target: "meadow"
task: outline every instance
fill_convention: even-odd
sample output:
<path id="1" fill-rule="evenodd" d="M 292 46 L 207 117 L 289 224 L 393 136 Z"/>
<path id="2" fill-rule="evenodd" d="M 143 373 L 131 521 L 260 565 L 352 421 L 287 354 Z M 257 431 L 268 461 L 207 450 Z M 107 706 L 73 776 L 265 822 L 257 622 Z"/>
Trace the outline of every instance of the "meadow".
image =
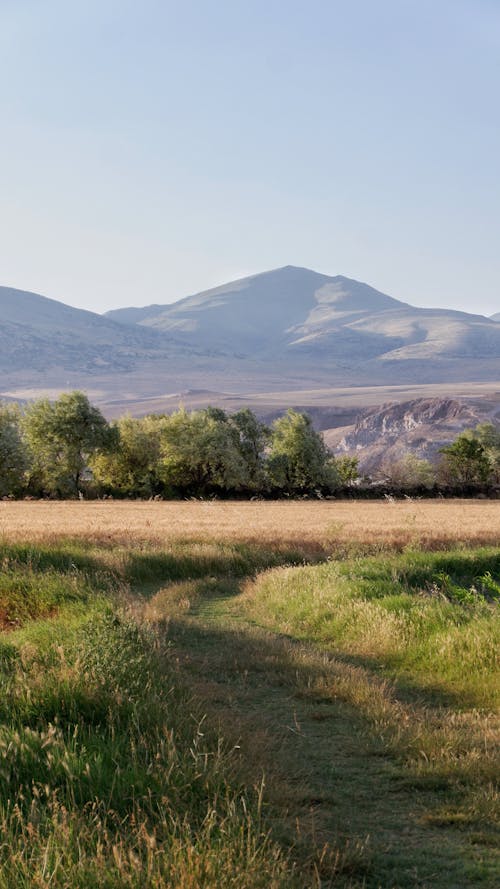
<path id="1" fill-rule="evenodd" d="M 407 500 L 398 502 L 26 502 L 0 503 L 0 889 L 44 887 L 194 887 L 404 889 L 412 887 L 495 887 L 500 883 L 498 779 L 499 768 L 500 502 Z"/>

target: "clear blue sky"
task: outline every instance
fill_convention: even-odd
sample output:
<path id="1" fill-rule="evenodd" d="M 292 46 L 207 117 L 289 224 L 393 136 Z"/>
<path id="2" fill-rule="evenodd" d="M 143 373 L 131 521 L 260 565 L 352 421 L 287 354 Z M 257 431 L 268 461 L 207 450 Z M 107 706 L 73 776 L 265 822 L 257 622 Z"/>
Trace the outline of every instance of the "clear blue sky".
<path id="1" fill-rule="evenodd" d="M 490 313 L 500 310 L 500 0 L 247 0 L 0 0 L 0 284 L 29 289 L 96 312 L 119 306 L 169 301 L 236 277 L 289 263 L 361 279 L 405 301 Z"/>

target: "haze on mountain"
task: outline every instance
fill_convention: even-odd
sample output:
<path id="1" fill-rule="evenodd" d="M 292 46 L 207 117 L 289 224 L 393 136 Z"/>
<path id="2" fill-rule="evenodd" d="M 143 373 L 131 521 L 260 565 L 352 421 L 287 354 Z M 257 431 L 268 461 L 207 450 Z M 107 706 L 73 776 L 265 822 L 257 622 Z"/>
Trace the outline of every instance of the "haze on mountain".
<path id="1" fill-rule="evenodd" d="M 0 364 L 3 394 L 32 393 L 46 389 L 83 388 L 97 394 L 100 401 L 146 399 L 196 389 L 238 393 L 349 387 L 498 380 L 500 353 L 500 324 L 483 316 L 447 310 L 415 308 L 362 283 L 340 276 L 328 276 L 306 269 L 288 266 L 223 285 L 170 304 L 117 310 L 101 315 L 77 309 L 36 294 L 0 287 Z"/>
<path id="2" fill-rule="evenodd" d="M 73 307 L 38 294 L 7 287 L 0 287 L 0 368 L 4 375 L 19 372 L 32 376 L 34 372 L 40 374 L 40 381 L 43 386 L 43 376 L 56 368 L 82 374 L 82 379 L 87 375 L 106 369 L 115 373 L 124 372 L 138 360 L 165 351 L 165 341 L 153 331 L 138 327 L 120 325 L 105 316 Z"/>
<path id="3" fill-rule="evenodd" d="M 384 362 L 438 361 L 472 359 L 482 361 L 500 357 L 500 331 L 484 316 L 442 309 L 416 308 L 382 293 L 367 285 L 341 276 L 330 277 L 307 269 L 287 266 L 280 269 L 248 277 L 183 299 L 173 304 L 114 310 L 106 316 L 120 322 L 163 331 L 189 344 L 250 358 L 271 359 L 287 358 L 301 362 L 319 359 L 327 365 L 339 360 L 348 361 L 354 368 L 372 359 L 379 359 L 381 372 Z"/>

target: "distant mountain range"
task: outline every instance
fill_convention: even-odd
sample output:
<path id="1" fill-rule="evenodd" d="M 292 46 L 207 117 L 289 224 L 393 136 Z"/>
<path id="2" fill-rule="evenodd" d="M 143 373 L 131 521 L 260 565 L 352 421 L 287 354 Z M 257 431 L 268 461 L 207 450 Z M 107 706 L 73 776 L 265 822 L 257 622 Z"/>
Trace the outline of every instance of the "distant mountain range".
<path id="1" fill-rule="evenodd" d="M 163 347 L 157 335 L 152 331 L 135 326 L 124 327 L 101 315 L 73 308 L 62 303 L 36 294 L 0 286 L 0 369 L 7 374 L 19 371 L 26 373 L 31 371 L 41 374 L 52 373 L 54 368 L 80 373 L 84 375 L 107 369 L 111 372 L 124 372 L 138 360 Z"/>
<path id="2" fill-rule="evenodd" d="M 101 315 L 79 310 L 35 294 L 0 286 L 0 367 L 3 393 L 72 387 L 88 388 L 109 399 L 144 398 L 196 388 L 240 393 L 327 387 L 423 383 L 490 382 L 500 379 L 500 314 L 491 318 L 451 310 L 416 308 L 349 278 L 323 275 L 307 269 L 290 266 L 242 279 L 183 299 L 173 304 L 120 309 Z"/>
<path id="3" fill-rule="evenodd" d="M 143 308 L 118 309 L 107 314 L 112 320 L 160 331 L 175 336 L 186 344 L 248 359 L 289 359 L 301 362 L 319 359 L 331 366 L 338 361 L 348 362 L 354 368 L 375 358 L 382 362 L 428 361 L 500 358 L 500 333 L 491 319 L 458 311 L 416 308 L 384 294 L 367 285 L 341 276 L 331 277 L 305 269 L 288 266 L 281 269 L 253 276 L 191 296 L 169 305 L 154 305 Z"/>

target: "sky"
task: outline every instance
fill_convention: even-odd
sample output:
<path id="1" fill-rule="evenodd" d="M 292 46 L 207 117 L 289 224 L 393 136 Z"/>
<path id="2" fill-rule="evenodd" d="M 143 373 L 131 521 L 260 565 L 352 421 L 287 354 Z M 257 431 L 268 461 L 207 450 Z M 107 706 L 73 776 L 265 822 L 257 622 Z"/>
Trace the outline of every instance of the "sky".
<path id="1" fill-rule="evenodd" d="M 0 284 L 41 293 L 69 304 L 99 312 L 123 306 L 165 303 L 236 278 L 289 264 L 356 278 L 414 305 L 447 307 L 488 314 L 500 311 L 500 1 L 491 0 L 252 0 L 0 0 Z"/>

